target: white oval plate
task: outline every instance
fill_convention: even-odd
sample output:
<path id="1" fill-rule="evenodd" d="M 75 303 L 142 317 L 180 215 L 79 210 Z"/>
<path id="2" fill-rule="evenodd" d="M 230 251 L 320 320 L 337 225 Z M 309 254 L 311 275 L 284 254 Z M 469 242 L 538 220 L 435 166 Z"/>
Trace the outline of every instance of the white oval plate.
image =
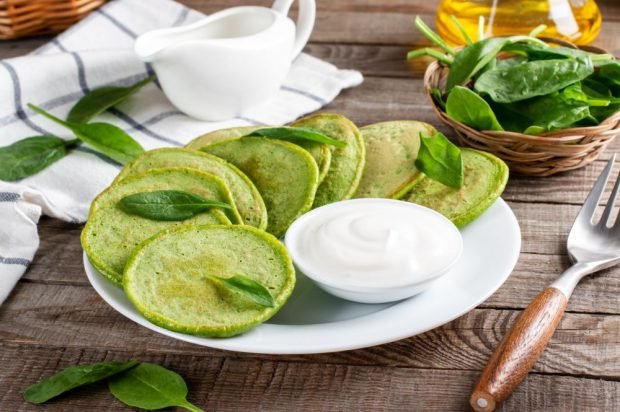
<path id="1" fill-rule="evenodd" d="M 274 354 L 308 354 L 350 350 L 382 344 L 402 339 L 425 332 L 449 322 L 471 310 L 493 294 L 508 278 L 518 259 L 521 242 L 520 229 L 515 216 L 507 204 L 501 198 L 477 220 L 462 229 L 464 244 L 463 255 L 454 270 L 434 283 L 431 287 L 419 295 L 399 302 L 387 304 L 364 304 L 349 302 L 332 296 L 321 290 L 303 275 L 299 275 L 294 293 L 287 304 L 269 321 L 242 335 L 231 338 L 214 339 L 173 332 L 152 324 L 138 313 L 122 291 L 110 283 L 93 268 L 84 253 L 84 265 L 89 281 L 101 297 L 116 310 L 136 323 L 162 334 L 181 340 L 204 346 L 242 352 Z"/>

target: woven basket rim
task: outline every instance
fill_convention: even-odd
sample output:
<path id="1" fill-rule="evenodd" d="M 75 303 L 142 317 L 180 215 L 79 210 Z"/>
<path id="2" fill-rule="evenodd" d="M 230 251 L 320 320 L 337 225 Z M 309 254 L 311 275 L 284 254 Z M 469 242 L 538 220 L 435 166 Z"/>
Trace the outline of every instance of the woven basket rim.
<path id="1" fill-rule="evenodd" d="M 56 33 L 65 29 L 81 19 L 93 10 L 106 2 L 106 0 L 0 0 L 0 40 L 37 35 L 45 33 Z"/>
<path id="2" fill-rule="evenodd" d="M 509 165 L 511 172 L 537 177 L 548 176 L 561 172 L 577 169 L 593 162 L 620 131 L 620 112 L 616 112 L 595 126 L 576 127 L 551 131 L 536 135 L 531 135 L 510 131 L 477 130 L 450 118 L 434 99 L 431 92 L 434 87 L 443 90 L 449 67 L 437 61 L 433 61 L 426 69 L 424 76 L 424 89 L 433 109 L 441 121 L 455 131 L 456 138 L 459 144 L 490 152 L 503 159 Z M 543 38 L 544 40 L 568 47 L 577 48 L 577 46 L 562 40 Z M 609 53 L 602 49 L 590 46 L 583 50 L 600 53 Z"/>

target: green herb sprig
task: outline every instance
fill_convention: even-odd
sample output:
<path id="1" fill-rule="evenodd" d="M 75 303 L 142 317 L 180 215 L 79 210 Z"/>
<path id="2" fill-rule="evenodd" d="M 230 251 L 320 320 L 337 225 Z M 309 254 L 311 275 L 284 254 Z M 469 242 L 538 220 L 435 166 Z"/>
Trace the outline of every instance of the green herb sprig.
<path id="1" fill-rule="evenodd" d="M 227 203 L 207 199 L 203 197 L 189 192 L 174 190 L 160 190 L 162 191 L 141 192 L 123 197 L 119 202 L 120 208 L 127 213 L 140 216 L 148 219 L 162 221 L 180 221 L 188 219 L 196 215 L 207 211 L 215 207 L 229 210 L 233 208 Z"/>

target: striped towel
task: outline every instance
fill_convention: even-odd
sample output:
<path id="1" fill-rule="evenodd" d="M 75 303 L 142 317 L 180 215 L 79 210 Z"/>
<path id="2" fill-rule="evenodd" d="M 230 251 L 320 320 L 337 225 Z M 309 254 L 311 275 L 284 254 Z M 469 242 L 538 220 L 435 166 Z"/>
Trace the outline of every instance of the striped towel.
<path id="1" fill-rule="evenodd" d="M 132 46 L 136 36 L 149 30 L 186 24 L 201 18 L 202 14 L 170 0 L 117 0 L 109 3 L 41 48 L 26 56 L 0 61 L 0 145 L 4 146 L 28 136 L 50 134 L 69 139 L 71 133 L 25 107 L 31 102 L 63 119 L 74 103 L 88 90 L 107 85 L 130 85 L 152 74 L 152 69 L 134 57 Z M 182 146 L 194 137 L 215 129 L 242 125 L 283 124 L 322 107 L 334 99 L 342 89 L 362 83 L 361 73 L 342 69 L 303 53 L 295 61 L 282 88 L 272 100 L 259 107 L 251 109 L 236 118 L 221 122 L 203 122 L 188 117 L 172 107 L 156 83 L 151 83 L 127 101 L 100 116 L 98 120 L 113 123 L 127 131 L 147 149 L 165 146 Z M 111 182 L 120 169 L 119 165 L 83 146 L 38 174 L 16 183 L 0 182 L 0 304 L 4 301 L 33 258 L 38 246 L 37 223 L 41 214 L 77 223 L 85 221 L 90 203 L 96 194 Z"/>

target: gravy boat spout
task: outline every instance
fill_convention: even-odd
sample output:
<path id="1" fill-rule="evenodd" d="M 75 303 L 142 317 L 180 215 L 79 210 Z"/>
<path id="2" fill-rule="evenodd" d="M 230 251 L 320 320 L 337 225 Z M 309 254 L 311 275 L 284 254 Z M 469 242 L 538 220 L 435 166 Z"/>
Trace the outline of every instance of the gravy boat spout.
<path id="1" fill-rule="evenodd" d="M 237 7 L 221 11 L 186 26 L 155 30 L 141 35 L 135 42 L 134 49 L 137 56 L 145 63 L 151 63 L 165 94 L 176 107 L 187 114 L 202 120 L 224 120 L 240 115 L 242 111 L 267 99 L 279 90 L 289 70 L 293 59 L 307 41 L 314 20 L 315 0 L 300 0 L 301 4 L 297 30 L 293 21 L 285 14 L 293 0 L 277 0 L 273 8 L 250 6 Z"/>
<path id="2" fill-rule="evenodd" d="M 161 54 L 165 51 L 183 45 L 199 43 L 222 47 L 233 46 L 237 47 L 242 46 L 251 47 L 257 35 L 270 29 L 279 29 L 273 26 L 278 16 L 269 9 L 261 7 L 237 7 L 221 11 L 186 26 L 167 28 L 151 31 L 139 37 L 135 42 L 134 49 L 138 57 L 145 62 L 152 62 L 161 58 Z"/>

